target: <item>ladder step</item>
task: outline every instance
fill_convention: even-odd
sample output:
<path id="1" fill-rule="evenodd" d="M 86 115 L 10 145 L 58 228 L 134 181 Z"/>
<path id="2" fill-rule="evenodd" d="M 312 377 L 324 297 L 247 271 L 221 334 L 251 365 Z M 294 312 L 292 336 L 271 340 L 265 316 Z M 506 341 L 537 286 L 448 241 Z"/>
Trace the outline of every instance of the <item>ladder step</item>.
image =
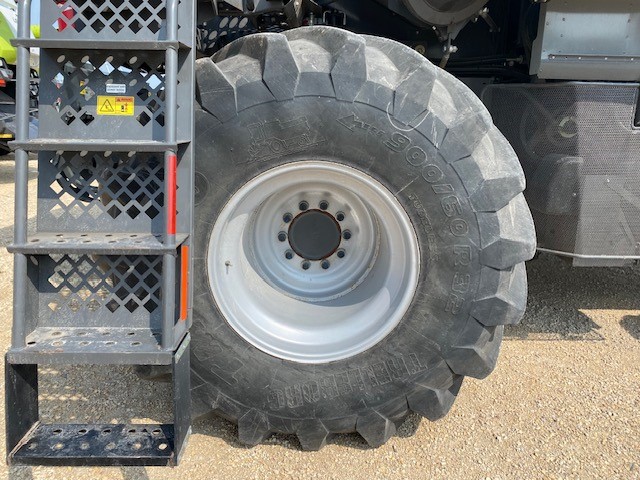
<path id="1" fill-rule="evenodd" d="M 11 40 L 12 45 L 18 47 L 61 49 L 100 50 L 136 50 L 143 51 L 166 50 L 170 48 L 176 49 L 181 48 L 189 48 L 177 41 L 165 41 L 161 40 L 155 41 L 123 41 L 95 40 L 89 41 L 85 40 L 63 39 L 16 39 Z"/>
<path id="2" fill-rule="evenodd" d="M 178 145 L 188 143 L 187 140 L 171 143 L 156 141 L 146 141 L 102 139 L 69 139 L 47 138 L 37 138 L 26 141 L 17 141 L 9 142 L 9 146 L 14 149 L 21 149 L 29 151 L 57 151 L 61 150 L 68 151 L 102 151 L 125 152 L 137 151 L 138 152 L 161 152 L 177 149 Z"/>
<path id="3" fill-rule="evenodd" d="M 176 461 L 176 453 L 174 449 L 174 426 L 170 424 L 47 424 L 36 424 L 8 456 L 8 463 L 13 465 L 123 466 L 133 465 L 154 466 L 174 465 Z"/>
<path id="4" fill-rule="evenodd" d="M 91 365 L 102 364 L 135 365 L 171 365 L 173 350 L 162 350 L 160 332 L 137 328 L 77 328 L 38 327 L 26 337 L 26 347 L 11 348 L 7 355 L 7 361 L 11 364 L 87 364 Z M 177 345 L 182 338 L 176 338 Z"/>
<path id="5" fill-rule="evenodd" d="M 177 234 L 175 245 L 169 246 L 162 243 L 163 236 L 146 233 L 87 233 L 81 232 L 63 233 L 39 232 L 29 236 L 25 245 L 11 245 L 6 249 L 12 253 L 39 255 L 54 253 L 72 253 L 114 255 L 159 255 L 174 252 L 189 236 L 185 234 Z"/>

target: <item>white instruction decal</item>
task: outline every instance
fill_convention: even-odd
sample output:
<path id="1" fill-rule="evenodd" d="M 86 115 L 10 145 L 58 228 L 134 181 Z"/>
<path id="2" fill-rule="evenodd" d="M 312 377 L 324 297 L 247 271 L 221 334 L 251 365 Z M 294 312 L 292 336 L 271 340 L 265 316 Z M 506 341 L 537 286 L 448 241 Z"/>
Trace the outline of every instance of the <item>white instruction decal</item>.
<path id="1" fill-rule="evenodd" d="M 106 93 L 111 94 L 122 94 L 126 93 L 126 85 L 124 84 L 107 84 L 106 87 Z"/>

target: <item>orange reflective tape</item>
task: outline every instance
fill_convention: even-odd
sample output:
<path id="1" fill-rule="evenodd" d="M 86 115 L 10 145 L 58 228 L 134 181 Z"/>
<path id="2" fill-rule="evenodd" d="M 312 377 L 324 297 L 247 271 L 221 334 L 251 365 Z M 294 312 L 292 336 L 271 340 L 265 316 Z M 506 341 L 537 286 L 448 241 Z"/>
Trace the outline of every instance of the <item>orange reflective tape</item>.
<path id="1" fill-rule="evenodd" d="M 188 292 L 189 284 L 188 280 L 189 270 L 189 247 L 184 244 L 181 248 L 181 285 L 180 308 L 180 320 L 183 321 L 187 320 L 188 316 L 188 300 L 189 296 Z"/>

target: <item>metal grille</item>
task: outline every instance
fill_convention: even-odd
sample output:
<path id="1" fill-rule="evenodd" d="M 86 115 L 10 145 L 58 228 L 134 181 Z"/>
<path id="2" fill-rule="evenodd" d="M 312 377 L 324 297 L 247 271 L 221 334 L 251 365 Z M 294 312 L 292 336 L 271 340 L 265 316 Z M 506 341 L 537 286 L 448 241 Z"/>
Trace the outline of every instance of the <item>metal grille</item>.
<path id="1" fill-rule="evenodd" d="M 164 167 L 162 155 L 148 153 L 40 152 L 40 162 L 38 216 L 38 231 L 75 232 L 87 231 L 102 232 L 143 232 L 162 233 L 164 223 L 163 213 L 164 199 Z"/>
<path id="2" fill-rule="evenodd" d="M 633 125 L 639 90 L 638 84 L 565 83 L 538 85 L 494 85 L 486 88 L 483 97 L 498 127 L 512 144 L 525 170 L 528 187 L 525 193 L 534 214 L 540 247 L 597 258 L 604 256 L 640 256 L 640 130 Z"/>
<path id="3" fill-rule="evenodd" d="M 159 328 L 160 316 L 160 291 L 162 272 L 162 256 L 96 256 L 52 254 L 41 256 L 32 256 L 30 267 L 37 270 L 37 276 L 40 286 L 37 302 L 39 310 L 39 327 L 97 327 L 105 325 L 113 326 L 148 327 L 155 324 Z"/>
<path id="4" fill-rule="evenodd" d="M 119 40 L 128 37 L 132 38 L 136 35 L 144 37 L 157 38 L 158 32 L 166 27 L 166 9 L 164 0 L 43 0 L 46 10 L 57 10 L 56 15 L 47 15 L 42 18 L 56 18 L 52 24 L 43 26 L 47 32 L 47 37 L 54 38 L 56 33 L 58 38 L 73 38 L 81 35 L 95 38 L 106 37 Z"/>
<path id="5" fill-rule="evenodd" d="M 54 138 L 67 137 L 122 138 L 139 139 L 144 138 L 163 139 L 165 106 L 163 54 L 159 51 L 142 57 L 122 51 L 112 53 L 95 51 L 90 53 L 61 50 L 54 50 L 43 54 L 41 74 L 42 82 L 51 82 L 55 87 L 42 90 L 40 101 L 41 136 Z M 98 111 L 98 95 L 114 95 L 108 93 L 108 85 L 121 85 L 124 92 L 120 95 L 134 97 L 135 111 L 133 116 L 122 116 L 100 115 Z"/>
<path id="6" fill-rule="evenodd" d="M 234 40 L 240 37 L 257 31 L 257 29 L 248 17 L 238 16 L 217 16 L 198 27 L 196 39 L 196 48 L 201 52 L 208 52 L 215 51 Z"/>

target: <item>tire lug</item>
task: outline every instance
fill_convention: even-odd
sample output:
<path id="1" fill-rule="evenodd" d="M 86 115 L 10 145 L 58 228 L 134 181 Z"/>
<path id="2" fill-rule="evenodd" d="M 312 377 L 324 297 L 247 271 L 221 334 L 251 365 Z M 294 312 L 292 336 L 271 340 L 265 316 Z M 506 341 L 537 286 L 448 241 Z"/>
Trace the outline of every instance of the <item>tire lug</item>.
<path id="1" fill-rule="evenodd" d="M 309 206 L 308 202 L 304 201 L 303 201 L 299 203 L 299 208 L 301 211 L 305 211 L 308 210 Z"/>
<path id="2" fill-rule="evenodd" d="M 352 237 L 352 235 L 350 231 L 349 230 L 345 230 L 343 233 L 343 238 L 346 240 L 350 240 Z"/>
<path id="3" fill-rule="evenodd" d="M 330 262 L 328 260 L 324 260 L 321 264 L 322 269 L 326 270 L 330 268 Z"/>
<path id="4" fill-rule="evenodd" d="M 306 261 L 305 260 L 302 264 L 302 268 L 303 270 L 307 270 L 309 269 L 311 265 L 310 262 Z"/>
<path id="5" fill-rule="evenodd" d="M 320 209 L 324 211 L 326 211 L 329 207 L 329 206 L 328 202 L 323 200 L 319 204 Z"/>
<path id="6" fill-rule="evenodd" d="M 345 250 L 339 250 L 337 253 L 337 257 L 341 259 L 345 257 L 346 255 L 346 254 Z"/>
<path id="7" fill-rule="evenodd" d="M 293 258 L 294 255 L 292 251 L 288 250 L 285 253 L 285 258 L 288 260 L 294 259 Z"/>
<path id="8" fill-rule="evenodd" d="M 345 218 L 345 214 L 342 212 L 338 212 L 336 215 L 336 219 L 340 222 L 342 222 Z"/>
<path id="9" fill-rule="evenodd" d="M 285 242 L 287 238 L 287 234 L 284 232 L 279 232 L 278 235 L 278 240 L 281 242 Z"/>
<path id="10" fill-rule="evenodd" d="M 292 221 L 293 217 L 291 213 L 285 213 L 283 216 L 283 220 L 285 223 L 289 223 Z"/>

